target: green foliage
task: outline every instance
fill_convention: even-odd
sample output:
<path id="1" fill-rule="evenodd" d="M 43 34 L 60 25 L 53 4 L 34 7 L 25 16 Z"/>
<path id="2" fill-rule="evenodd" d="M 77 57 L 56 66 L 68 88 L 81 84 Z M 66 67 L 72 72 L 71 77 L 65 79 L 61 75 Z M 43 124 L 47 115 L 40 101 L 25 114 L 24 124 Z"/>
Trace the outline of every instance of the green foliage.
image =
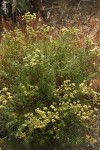
<path id="1" fill-rule="evenodd" d="M 2 125 L 3 129 L 7 131 L 7 138 L 4 139 L 8 142 L 10 146 L 17 142 L 15 141 L 20 141 L 20 145 L 26 149 L 32 148 L 39 149 L 47 149 L 49 144 L 49 149 L 55 149 L 59 144 L 62 149 L 66 149 L 67 146 L 77 146 L 81 144 L 85 141 L 85 132 L 88 127 L 89 123 L 93 123 L 97 117 L 93 114 L 98 110 L 91 108 L 90 104 L 87 100 L 91 101 L 91 104 L 95 103 L 96 104 L 99 98 L 98 94 L 92 89 L 86 85 L 86 81 L 92 78 L 96 74 L 98 69 L 97 66 L 94 66 L 94 58 L 98 57 L 99 53 L 98 48 L 94 49 L 95 45 L 92 44 L 92 50 L 90 50 L 91 44 L 89 45 L 87 40 L 84 47 L 80 48 L 77 48 L 77 30 L 73 28 L 59 30 L 58 36 L 55 36 L 55 31 L 56 29 L 40 23 L 33 28 L 32 26 L 32 21 L 36 21 L 34 13 L 33 16 L 28 13 L 22 18 L 26 20 L 27 25 L 24 34 L 20 29 L 16 28 L 14 31 L 10 31 L 2 35 L 2 39 L 0 45 L 0 53 L 1 57 L 0 64 L 0 108 L 0 114 L 2 117 Z M 13 147 L 13 149 L 19 149 L 19 147 Z"/>

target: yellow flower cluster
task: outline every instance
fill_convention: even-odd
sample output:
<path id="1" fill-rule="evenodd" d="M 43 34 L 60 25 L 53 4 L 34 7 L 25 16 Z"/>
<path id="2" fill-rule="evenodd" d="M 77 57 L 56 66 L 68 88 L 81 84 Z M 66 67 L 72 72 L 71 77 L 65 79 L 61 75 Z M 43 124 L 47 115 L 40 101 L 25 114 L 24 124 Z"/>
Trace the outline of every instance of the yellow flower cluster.
<path id="1" fill-rule="evenodd" d="M 38 128 L 40 132 L 45 132 L 46 127 L 52 124 L 48 132 L 52 135 L 54 131 L 57 134 L 59 134 L 61 126 L 61 124 L 64 120 L 65 119 L 69 118 L 70 114 L 73 118 L 73 115 L 79 122 L 84 123 L 85 123 L 86 126 L 88 126 L 88 124 L 92 119 L 92 123 L 97 118 L 94 112 L 96 112 L 99 110 L 96 108 L 93 109 L 90 105 L 88 105 L 81 103 L 81 100 L 77 100 L 76 97 L 78 90 L 76 90 L 76 86 L 75 84 L 70 82 L 70 80 L 66 80 L 61 86 L 55 89 L 54 89 L 53 93 L 56 100 L 50 105 L 39 108 L 39 107 L 35 109 L 33 107 L 33 111 L 29 111 L 27 114 L 26 111 L 23 115 L 23 122 L 19 125 L 16 133 L 16 137 L 23 139 L 27 138 L 27 136 L 33 134 Z M 9 101 L 11 106 L 12 105 L 13 99 L 13 97 L 6 86 L 0 92 L 0 104 L 1 102 L 0 110 L 6 109 L 6 107 L 9 107 Z M 33 86 L 29 84 L 25 85 L 19 85 L 21 86 L 21 90 L 24 94 L 26 96 L 34 96 L 34 93 L 39 90 L 37 86 Z M 81 84 L 80 83 L 79 89 L 80 89 L 82 94 L 89 94 L 96 95 L 93 90 L 90 89 L 90 87 L 86 87 L 85 82 Z M 15 112 L 12 111 L 10 114 L 15 120 L 15 123 L 18 116 Z M 87 138 L 91 141 L 89 142 L 94 142 L 93 139 L 88 138 L 88 135 Z"/>
<path id="2" fill-rule="evenodd" d="M 51 110 L 48 109 L 50 108 L 44 107 L 43 106 L 43 110 L 39 109 L 40 108 L 35 109 L 35 113 L 29 113 L 25 114 L 25 118 L 26 118 L 23 124 L 19 127 L 18 131 L 19 132 L 15 135 L 20 138 L 24 138 L 26 137 L 26 133 L 22 131 L 24 130 L 23 129 L 27 126 L 29 130 L 30 131 L 28 131 L 30 135 L 33 131 L 34 132 L 35 129 L 41 129 L 41 130 L 45 129 L 45 128 L 50 122 L 54 123 L 58 120 L 60 119 L 59 113 L 58 112 L 56 108 L 52 105 L 50 106 Z"/>
<path id="3" fill-rule="evenodd" d="M 51 30 L 49 29 L 54 29 L 49 26 L 45 24 L 44 24 L 40 27 L 39 31 L 44 32 L 42 33 L 47 33 Z"/>
<path id="4" fill-rule="evenodd" d="M 94 48 L 90 50 L 90 54 L 91 52 L 94 56 L 98 56 L 99 58 L 100 54 L 100 47 L 99 46 L 95 46 Z"/>
<path id="5" fill-rule="evenodd" d="M 78 118 L 79 116 L 79 119 L 84 121 L 88 121 L 92 118 L 94 119 L 97 117 L 94 114 L 97 110 L 95 107 L 93 111 L 90 105 L 82 104 L 81 103 L 79 100 L 76 100 L 75 95 L 77 95 L 78 91 L 76 90 L 75 89 L 75 84 L 70 82 L 70 80 L 68 80 L 63 82 L 65 83 L 63 84 L 59 88 L 54 90 L 54 94 L 57 98 L 58 96 L 59 102 L 59 107 L 58 105 L 57 109 L 60 113 L 62 112 L 64 118 L 67 114 L 68 116 L 69 111 L 73 112 Z M 81 83 L 83 84 L 80 84 L 79 88 L 81 89 L 81 93 L 83 94 L 92 95 L 94 101 L 94 97 L 98 96 L 97 95 L 97 93 L 92 89 L 85 84 L 85 82 Z"/>
<path id="6" fill-rule="evenodd" d="M 64 100 L 68 99 L 72 98 L 70 99 L 74 98 L 74 96 L 77 92 L 75 89 L 75 84 L 70 82 L 70 80 L 68 80 L 64 81 L 64 84 L 60 85 L 62 86 L 54 90 L 54 95 L 60 99 Z"/>
<path id="7" fill-rule="evenodd" d="M 42 54 L 41 53 L 39 49 L 37 49 L 30 55 L 29 53 L 27 57 L 23 58 L 24 63 L 25 67 L 30 67 L 28 66 L 33 67 L 38 64 L 43 64 L 44 55 Z"/>
<path id="8" fill-rule="evenodd" d="M 29 84 L 25 85 L 19 85 L 21 86 L 21 90 L 24 95 L 24 96 L 29 97 L 35 96 L 33 95 L 38 91 L 38 87 L 37 86 L 33 86 Z"/>
<path id="9" fill-rule="evenodd" d="M 86 135 L 86 139 L 85 137 L 87 143 L 88 142 L 91 146 L 95 146 L 93 145 L 98 141 L 96 139 L 89 135 Z"/>
<path id="10" fill-rule="evenodd" d="M 0 92 L 0 110 L 1 110 L 6 108 L 6 105 L 8 105 L 13 102 L 13 97 L 10 92 L 9 92 L 7 87 L 4 87 Z"/>
<path id="11" fill-rule="evenodd" d="M 93 98 L 92 99 L 92 100 L 94 104 L 98 104 L 100 101 L 100 93 L 99 93 L 95 91 L 90 87 L 85 84 L 85 81 L 79 85 L 79 87 L 81 91 L 81 92 L 83 95 L 87 95 Z"/>
<path id="12" fill-rule="evenodd" d="M 35 13 L 31 14 L 32 13 L 28 12 L 27 13 L 26 12 L 24 16 L 22 16 L 22 20 L 23 20 L 27 21 L 25 22 L 28 23 L 33 20 L 36 19 L 36 14 Z"/>

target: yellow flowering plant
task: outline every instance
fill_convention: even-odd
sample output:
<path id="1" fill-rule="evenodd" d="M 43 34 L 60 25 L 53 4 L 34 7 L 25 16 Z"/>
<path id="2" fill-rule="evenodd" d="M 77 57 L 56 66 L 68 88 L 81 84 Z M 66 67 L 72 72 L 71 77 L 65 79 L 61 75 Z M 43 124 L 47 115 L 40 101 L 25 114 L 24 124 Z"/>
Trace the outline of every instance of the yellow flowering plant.
<path id="1" fill-rule="evenodd" d="M 86 47 L 77 48 L 76 44 L 77 42 L 77 32 L 80 32 L 73 28 L 68 28 L 60 29 L 56 32 L 56 28 L 45 25 L 41 23 L 37 23 L 35 28 L 33 25 L 36 20 L 36 16 L 28 13 L 22 18 L 26 21 L 26 27 L 24 33 L 22 29 L 16 27 L 13 31 L 10 31 L 3 34 L 0 44 L 0 112 L 0 116 L 1 122 L 0 127 L 6 134 L 4 137 L 4 141 L 7 142 L 10 147 L 15 150 L 23 149 L 27 150 L 32 149 L 38 150 L 39 149 L 48 149 L 48 144 L 50 149 L 51 150 L 53 146 L 55 150 L 57 148 L 60 146 L 64 150 L 67 146 L 70 147 L 77 146 L 85 142 L 86 139 L 92 143 L 91 141 L 95 141 L 88 133 L 88 128 L 95 122 L 96 118 L 96 113 L 98 110 L 98 106 L 100 98 L 100 94 L 87 85 L 87 81 L 91 80 L 98 72 L 98 66 L 94 65 L 94 59 L 99 57 L 98 48 L 93 44 L 90 51 L 90 44 Z M 22 143 L 17 147 L 19 142 Z"/>

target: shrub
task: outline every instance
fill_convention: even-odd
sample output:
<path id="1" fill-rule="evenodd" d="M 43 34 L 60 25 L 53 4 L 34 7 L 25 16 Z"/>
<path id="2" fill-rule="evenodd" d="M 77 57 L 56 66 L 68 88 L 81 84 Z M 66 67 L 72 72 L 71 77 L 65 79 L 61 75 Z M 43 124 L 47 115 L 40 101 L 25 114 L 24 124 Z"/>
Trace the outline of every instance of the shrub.
<path id="1" fill-rule="evenodd" d="M 22 18 L 26 20 L 26 27 L 23 33 L 20 28 L 15 28 L 14 31 L 10 31 L 2 35 L 2 39 L 0 45 L 0 56 L 1 54 L 0 67 L 1 67 L 0 74 L 0 114 L 2 117 L 2 123 L 0 126 L 2 126 L 3 130 L 7 132 L 5 139 L 8 143 L 8 145 L 14 149 L 54 149 L 59 147 L 62 149 L 66 149 L 67 146 L 71 147 L 81 145 L 85 140 L 85 132 L 87 130 L 89 123 L 93 123 L 96 118 L 94 113 L 96 109 L 92 108 L 89 104 L 97 103 L 99 97 L 97 92 L 96 92 L 86 85 L 86 82 L 92 78 L 97 74 L 98 70 L 98 66 L 94 65 L 95 58 L 99 56 L 99 49 L 95 45 L 95 43 L 91 43 L 87 40 L 84 47 L 78 48 L 77 45 L 77 30 L 73 28 L 66 28 L 59 30 L 56 36 L 56 29 L 48 26 L 41 23 L 39 24 L 37 23 L 34 14 L 33 16 L 28 13 Z M 17 146 L 20 141 L 20 148 Z"/>

